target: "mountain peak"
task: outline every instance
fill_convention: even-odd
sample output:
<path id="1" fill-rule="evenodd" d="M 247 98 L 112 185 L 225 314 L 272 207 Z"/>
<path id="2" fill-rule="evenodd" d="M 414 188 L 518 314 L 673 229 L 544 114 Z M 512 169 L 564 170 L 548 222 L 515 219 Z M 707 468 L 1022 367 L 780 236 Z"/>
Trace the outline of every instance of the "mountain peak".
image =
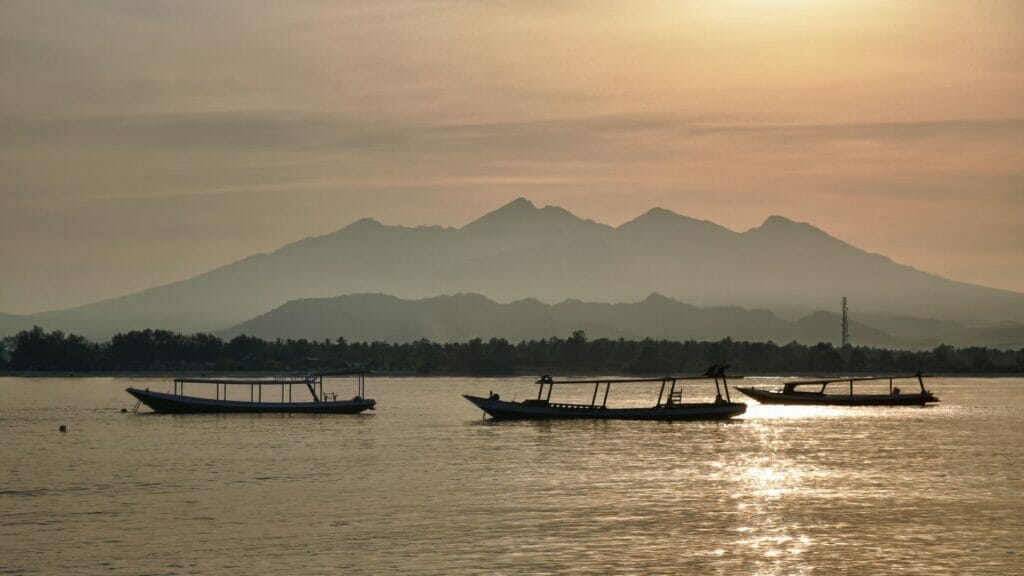
<path id="1" fill-rule="evenodd" d="M 500 217 L 504 218 L 511 217 L 522 217 L 533 213 L 540 210 L 531 201 L 524 197 L 520 197 L 492 211 L 485 214 L 476 220 L 477 221 L 487 218 L 493 218 Z"/>
<path id="2" fill-rule="evenodd" d="M 820 229 L 808 223 L 795 221 L 780 215 L 772 215 L 765 220 L 760 227 L 754 228 L 748 231 L 748 233 L 759 234 L 782 235 L 792 236 L 795 235 L 810 235 L 832 237 Z"/>
<path id="3" fill-rule="evenodd" d="M 651 292 L 641 303 L 651 304 L 674 303 L 680 303 L 673 299 L 667 297 L 657 292 Z"/>
<path id="4" fill-rule="evenodd" d="M 660 207 L 653 207 L 626 224 L 642 222 L 658 222 L 678 220 L 689 220 L 690 218 Z"/>
<path id="5" fill-rule="evenodd" d="M 684 223 L 689 223 L 705 225 L 710 225 L 720 229 L 720 226 L 711 222 L 704 220 L 700 220 L 687 216 L 679 214 L 670 210 L 659 207 L 655 207 L 648 210 L 639 216 L 621 225 L 619 228 L 628 228 L 641 225 L 648 226 L 668 225 Z"/>
<path id="6" fill-rule="evenodd" d="M 583 220 L 564 209 L 556 206 L 546 206 L 540 209 L 529 200 L 524 197 L 520 197 L 485 215 L 465 225 L 463 229 L 492 228 L 509 228 L 536 221 L 548 226 L 552 226 L 583 222 Z"/>
<path id="7" fill-rule="evenodd" d="M 616 228 L 633 236 L 647 237 L 653 235 L 659 235 L 670 234 L 674 242 L 698 242 L 718 240 L 726 241 L 736 234 L 731 231 L 713 222 L 692 218 L 660 207 L 655 207 Z"/>
<path id="8" fill-rule="evenodd" d="M 365 217 L 367 218 L 362 218 L 352 223 L 344 228 L 378 228 L 383 226 L 383 224 L 377 220 L 373 218 Z"/>
<path id="9" fill-rule="evenodd" d="M 802 250 L 811 250 L 823 255 L 827 251 L 840 249 L 849 253 L 855 253 L 883 259 L 890 262 L 888 258 L 866 252 L 841 240 L 818 228 L 808 223 L 794 221 L 780 215 L 774 215 L 767 218 L 761 226 L 747 231 L 744 236 L 752 239 L 756 242 L 765 241 L 778 245 L 800 246 Z M 835 257 L 838 253 L 833 251 L 830 257 Z"/>
<path id="10" fill-rule="evenodd" d="M 663 311 L 667 309 L 673 309 L 677 310 L 682 309 L 696 310 L 698 307 L 664 295 L 658 292 L 651 292 L 647 297 L 635 304 L 639 309 L 659 310 Z"/>
<path id="11" fill-rule="evenodd" d="M 761 227 L 768 226 L 809 226 L 809 224 L 795 221 L 784 216 L 778 215 L 771 215 L 766 218 Z"/>
<path id="12" fill-rule="evenodd" d="M 524 197 L 518 197 L 502 207 L 498 211 L 513 210 L 533 210 L 537 208 L 530 200 Z"/>

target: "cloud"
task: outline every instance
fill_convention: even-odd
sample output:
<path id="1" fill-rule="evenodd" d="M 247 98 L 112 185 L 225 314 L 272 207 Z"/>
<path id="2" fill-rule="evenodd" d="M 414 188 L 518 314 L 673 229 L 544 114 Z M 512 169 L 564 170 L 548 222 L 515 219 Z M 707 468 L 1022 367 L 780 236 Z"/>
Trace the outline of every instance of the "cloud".
<path id="1" fill-rule="evenodd" d="M 0 202 L 36 202 L 49 198 L 67 202 L 97 198 L 126 198 L 292 189 L 337 189 L 513 187 L 527 192 L 550 191 L 559 186 L 634 189 L 655 186 L 715 190 L 798 191 L 814 184 L 820 193 L 901 194 L 960 192 L 1013 199 L 1021 187 L 1020 166 L 1024 161 L 1024 119 L 953 119 L 945 121 L 787 125 L 745 124 L 661 114 L 628 114 L 560 117 L 517 122 L 433 123 L 389 118 L 265 111 L 188 114 L 141 114 L 79 118 L 26 118 L 10 114 L 0 116 L 0 127 L 7 136 L 0 144 L 9 173 L 8 190 Z M 73 172 L 83 189 L 71 195 L 67 176 Z M 57 159 L 64 165 L 62 171 L 45 170 Z"/>

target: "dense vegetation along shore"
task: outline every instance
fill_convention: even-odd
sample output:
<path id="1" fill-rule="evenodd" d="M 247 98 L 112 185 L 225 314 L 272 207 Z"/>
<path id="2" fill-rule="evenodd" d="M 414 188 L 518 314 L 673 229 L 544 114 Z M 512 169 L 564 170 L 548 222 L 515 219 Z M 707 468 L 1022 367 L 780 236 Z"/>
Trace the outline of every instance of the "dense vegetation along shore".
<path id="1" fill-rule="evenodd" d="M 714 342 L 654 340 L 588 339 L 582 330 L 565 339 L 556 337 L 512 343 L 502 339 L 473 339 L 465 342 L 441 343 L 423 340 L 407 343 L 330 341 L 289 340 L 266 340 L 243 335 L 226 340 L 210 334 L 180 334 L 162 330 L 142 330 L 118 334 L 106 342 L 92 342 L 80 336 L 35 328 L 4 339 L 0 345 L 0 372 L 127 372 L 176 371 L 304 371 L 354 365 L 370 370 L 412 374 L 461 374 L 492 375 L 526 373 L 637 373 L 656 374 L 698 372 L 715 363 L 728 362 L 735 373 L 798 373 L 913 372 L 918 370 L 948 374 L 1024 374 L 1024 349 L 959 348 L 943 345 L 923 352 L 862 347 L 837 348 L 827 342 L 813 345 L 734 341 L 729 338 Z"/>

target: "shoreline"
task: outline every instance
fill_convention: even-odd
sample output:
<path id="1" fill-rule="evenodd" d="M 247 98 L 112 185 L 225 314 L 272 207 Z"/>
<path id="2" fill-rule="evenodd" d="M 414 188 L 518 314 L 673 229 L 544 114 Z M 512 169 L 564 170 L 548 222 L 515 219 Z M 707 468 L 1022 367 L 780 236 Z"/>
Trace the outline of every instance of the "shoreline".
<path id="1" fill-rule="evenodd" d="M 100 378 L 181 378 L 204 377 L 243 378 L 266 378 L 289 375 L 307 375 L 305 371 L 160 371 L 107 371 L 85 372 L 50 371 L 0 371 L 0 378 L 24 378 L 35 379 L 56 378 L 77 379 Z M 486 374 L 467 372 L 441 372 L 426 374 L 411 372 L 368 371 L 367 376 L 371 378 L 464 378 L 501 379 L 531 377 L 537 378 L 545 374 L 558 374 L 564 377 L 660 377 L 666 374 L 646 374 L 627 372 L 561 372 L 549 370 Z M 729 379 L 772 377 L 785 378 L 834 378 L 883 375 L 879 372 L 820 372 L 784 371 L 730 375 Z M 935 372 L 923 374 L 925 378 L 1003 378 L 1024 377 L 1024 372 Z M 892 372 L 891 374 L 913 374 L 909 372 Z"/>

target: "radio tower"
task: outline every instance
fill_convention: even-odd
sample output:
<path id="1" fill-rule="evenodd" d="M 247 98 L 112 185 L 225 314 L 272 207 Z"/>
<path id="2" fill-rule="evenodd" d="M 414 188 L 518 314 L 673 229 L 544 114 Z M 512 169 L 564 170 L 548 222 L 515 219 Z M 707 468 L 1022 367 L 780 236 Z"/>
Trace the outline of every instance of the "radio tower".
<path id="1" fill-rule="evenodd" d="M 842 299 L 842 322 L 841 326 L 842 332 L 842 347 L 845 348 L 849 346 L 849 333 L 848 314 L 847 299 L 844 295 Z"/>

